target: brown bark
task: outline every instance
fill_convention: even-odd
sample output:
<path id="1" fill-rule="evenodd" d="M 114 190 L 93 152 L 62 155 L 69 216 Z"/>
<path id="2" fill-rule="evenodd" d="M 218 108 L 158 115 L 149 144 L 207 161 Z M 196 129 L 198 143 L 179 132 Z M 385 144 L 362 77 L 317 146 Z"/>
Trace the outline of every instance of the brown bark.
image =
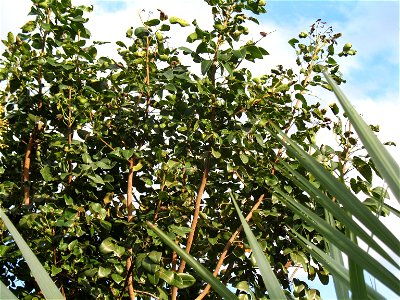
<path id="1" fill-rule="evenodd" d="M 30 165 L 31 160 L 30 158 L 34 143 L 34 134 L 32 133 L 31 137 L 30 137 L 25 155 L 23 167 L 23 177 L 22 181 L 23 187 L 23 204 L 25 205 L 29 205 L 31 204 L 30 197 L 30 185 L 29 181 Z"/>
<path id="2" fill-rule="evenodd" d="M 72 87 L 69 87 L 68 109 L 68 143 L 69 147 L 71 147 L 72 141 L 72 137 L 73 133 L 72 128 Z M 70 185 L 72 182 L 72 160 L 69 159 L 68 162 L 68 173 L 69 171 L 68 180 L 68 184 Z"/>
<path id="3" fill-rule="evenodd" d="M 129 170 L 127 186 L 127 212 L 128 216 L 127 217 L 129 223 L 133 220 L 133 206 L 132 202 L 133 196 L 133 190 L 132 192 L 133 187 L 133 183 L 134 171 L 133 169 L 135 164 L 135 160 L 132 156 L 129 161 Z M 129 249 L 129 251 L 130 255 L 126 261 L 126 265 L 127 275 L 128 276 L 127 281 L 128 291 L 130 300 L 134 300 L 135 298 L 135 291 L 133 287 L 132 268 L 131 270 L 132 262 L 132 249 Z"/>
<path id="4" fill-rule="evenodd" d="M 197 196 L 195 206 L 195 210 L 193 216 L 193 221 L 191 225 L 191 230 L 189 234 L 186 246 L 186 253 L 190 253 L 191 246 L 192 246 L 196 228 L 199 215 L 200 211 L 200 206 L 206 185 L 209 171 L 209 170 L 210 151 L 205 160 L 204 165 L 204 169 L 202 179 Z M 186 263 L 184 260 L 182 260 L 178 269 L 179 273 L 184 271 Z M 178 288 L 174 286 L 172 290 L 172 296 L 171 294 L 173 300 L 177 300 L 176 299 Z"/>
<path id="5" fill-rule="evenodd" d="M 214 278 L 215 277 L 217 276 L 225 258 L 233 242 L 237 237 L 242 230 L 243 230 L 243 226 L 241 224 L 236 231 L 232 234 L 221 254 L 220 258 L 213 273 Z M 257 201 L 248 214 L 245 218 L 247 222 L 251 219 L 252 215 L 257 208 L 258 210 L 258 208 L 262 202 L 266 194 L 262 194 Z M 203 299 L 209 292 L 211 286 L 209 283 L 204 290 L 196 299 L 197 300 Z"/>

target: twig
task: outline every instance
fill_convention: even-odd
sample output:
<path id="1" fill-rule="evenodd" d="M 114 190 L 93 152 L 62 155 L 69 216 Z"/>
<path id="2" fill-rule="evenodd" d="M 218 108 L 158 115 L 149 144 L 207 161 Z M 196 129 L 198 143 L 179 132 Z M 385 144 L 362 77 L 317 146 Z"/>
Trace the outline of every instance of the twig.
<path id="1" fill-rule="evenodd" d="M 231 236 L 222 252 L 219 260 L 213 273 L 214 278 L 215 277 L 217 276 L 229 249 L 236 238 L 243 229 L 243 225 L 240 225 L 237 229 Z M 265 195 L 266 194 L 262 194 L 252 208 L 245 218 L 247 222 L 252 218 L 252 215 L 258 208 L 264 199 Z M 212 285 L 208 284 L 204 290 L 196 299 L 197 300 L 203 299 L 208 293 Z"/>

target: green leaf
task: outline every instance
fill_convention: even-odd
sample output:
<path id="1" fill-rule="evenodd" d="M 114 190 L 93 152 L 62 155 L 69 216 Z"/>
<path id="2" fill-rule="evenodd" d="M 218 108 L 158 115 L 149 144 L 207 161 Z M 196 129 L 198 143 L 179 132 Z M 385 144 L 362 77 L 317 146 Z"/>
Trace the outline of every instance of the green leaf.
<path id="1" fill-rule="evenodd" d="M 93 174 L 95 175 L 88 175 L 86 176 L 94 182 L 94 183 L 99 184 L 105 184 L 103 180 L 98 174 Z"/>
<path id="2" fill-rule="evenodd" d="M 150 32 L 147 28 L 143 27 L 139 27 L 137 28 L 136 28 L 134 32 L 135 36 L 139 37 L 137 38 L 142 38 L 150 35 Z"/>
<path id="3" fill-rule="evenodd" d="M 245 47 L 242 47 L 244 48 L 240 48 L 239 50 L 233 50 L 232 53 L 234 56 L 240 59 L 243 59 L 246 55 L 247 52 Z"/>
<path id="4" fill-rule="evenodd" d="M 164 280 L 164 281 L 170 285 L 172 285 L 174 280 L 174 277 L 175 273 L 173 271 L 169 270 L 167 270 L 161 267 L 159 271 L 159 277 Z"/>
<path id="5" fill-rule="evenodd" d="M 100 244 L 99 248 L 100 252 L 104 254 L 111 253 L 115 251 L 117 246 L 117 241 L 114 239 L 110 237 L 108 237 Z"/>
<path id="6" fill-rule="evenodd" d="M 221 153 L 215 150 L 214 149 L 213 147 L 212 150 L 212 155 L 216 158 L 220 158 L 221 157 Z"/>
<path id="7" fill-rule="evenodd" d="M 42 292 L 47 299 L 65 299 L 59 291 L 57 287 L 39 261 L 32 251 L 26 243 L 15 227 L 4 212 L 2 208 L 0 208 L 0 216 L 11 235 L 12 235 L 15 242 L 18 246 L 32 273 L 34 277 Z M 3 295 L 3 293 L 0 294 Z"/>
<path id="8" fill-rule="evenodd" d="M 111 161 L 105 158 L 102 159 L 102 160 L 95 162 L 96 166 L 100 168 L 101 169 L 105 170 L 112 169 L 115 164 L 116 163 L 111 163 Z"/>
<path id="9" fill-rule="evenodd" d="M 183 289 L 192 286 L 196 281 L 196 279 L 191 275 L 187 273 L 176 273 L 174 277 L 174 284 L 172 284 L 176 286 L 180 289 Z"/>
<path id="10" fill-rule="evenodd" d="M 52 268 L 51 275 L 54 276 L 60 273 L 61 271 L 62 273 L 62 268 L 58 268 L 54 265 L 52 265 Z"/>
<path id="11" fill-rule="evenodd" d="M 298 40 L 294 38 L 293 38 L 287 42 L 293 47 L 294 48 L 295 48 L 295 44 L 299 43 L 299 40 Z"/>
<path id="12" fill-rule="evenodd" d="M 329 105 L 329 106 L 334 114 L 337 115 L 339 112 L 339 108 L 336 103 L 333 103 Z"/>
<path id="13" fill-rule="evenodd" d="M 173 24 L 178 24 L 182 27 L 185 27 L 191 25 L 188 22 L 183 19 L 176 17 L 173 16 L 169 18 L 170 23 Z"/>
<path id="14" fill-rule="evenodd" d="M 333 65 L 337 65 L 336 59 L 335 61 L 332 57 L 330 57 L 327 59 L 327 63 Z"/>
<path id="15" fill-rule="evenodd" d="M 186 227 L 174 225 L 173 224 L 168 227 L 170 231 L 178 235 L 179 236 L 185 237 L 187 233 L 188 233 L 192 230 L 191 229 L 190 227 Z"/>
<path id="16" fill-rule="evenodd" d="M 161 31 L 169 31 L 170 30 L 170 26 L 167 24 L 162 24 L 160 28 Z"/>
<path id="17" fill-rule="evenodd" d="M 82 161 L 87 164 L 91 164 L 92 162 L 90 155 L 86 153 L 82 154 Z"/>
<path id="18" fill-rule="evenodd" d="M 227 63 L 222 63 L 222 66 L 226 69 L 230 76 L 233 76 L 234 74 L 234 70 L 230 63 L 226 62 Z"/>
<path id="19" fill-rule="evenodd" d="M 307 103 L 305 97 L 304 98 L 303 94 L 299 93 L 296 93 L 295 96 L 295 98 L 301 101 L 303 105 L 303 107 L 307 107 Z"/>
<path id="20" fill-rule="evenodd" d="M 125 159 L 128 160 L 131 158 L 134 153 L 134 149 L 130 149 L 126 150 L 121 150 L 120 152 Z"/>
<path id="21" fill-rule="evenodd" d="M 160 24 L 160 20 L 158 19 L 154 19 L 144 22 L 145 25 L 150 26 L 155 26 Z"/>
<path id="22" fill-rule="evenodd" d="M 110 275 L 111 271 L 111 269 L 102 267 L 101 265 L 98 270 L 98 274 L 99 278 L 109 277 L 108 276 Z"/>
<path id="23" fill-rule="evenodd" d="M 111 273 L 111 278 L 117 283 L 119 284 L 120 283 L 125 280 L 124 279 L 124 278 L 118 274 L 114 273 L 112 275 Z"/>
<path id="24" fill-rule="evenodd" d="M 212 60 L 203 60 L 201 63 L 201 71 L 202 75 L 205 75 L 207 73 L 210 68 L 212 64 Z"/>
<path id="25" fill-rule="evenodd" d="M 247 164 L 249 160 L 248 156 L 246 154 L 242 153 L 240 154 L 240 158 L 244 164 Z"/>
<path id="26" fill-rule="evenodd" d="M 179 247 L 173 240 L 169 238 L 167 234 L 166 234 L 156 226 L 148 221 L 146 222 L 150 229 L 156 233 L 165 244 L 169 246 L 172 250 L 176 251 L 187 263 L 189 265 L 193 268 L 202 279 L 209 283 L 220 296 L 226 299 L 237 299 L 237 297 L 219 281 L 214 277 L 210 271 L 209 271 L 199 263 L 189 254 L 184 250 Z"/>
<path id="27" fill-rule="evenodd" d="M 26 24 L 21 27 L 23 33 L 27 33 L 31 32 L 35 29 L 36 23 L 35 21 L 28 21 Z"/>
<path id="28" fill-rule="evenodd" d="M 242 225 L 248 241 L 253 251 L 253 255 L 254 255 L 265 285 L 267 289 L 269 295 L 272 300 L 276 299 L 277 300 L 286 299 L 285 294 L 268 261 L 257 240 L 246 221 L 241 212 L 238 206 L 232 193 L 230 193 L 231 198 L 235 207 L 236 211 L 239 216 Z"/>
<path id="29" fill-rule="evenodd" d="M 141 170 L 143 166 L 141 163 L 142 162 L 139 162 L 131 169 L 136 172 L 137 171 Z"/>
<path id="30" fill-rule="evenodd" d="M 148 258 L 154 263 L 159 264 L 161 260 L 162 256 L 162 253 L 157 251 L 152 251 L 148 254 Z"/>
<path id="31" fill-rule="evenodd" d="M 246 47 L 247 53 L 248 53 L 254 58 L 261 59 L 263 58 L 263 54 L 260 49 L 260 48 L 254 45 L 251 45 Z"/>
<path id="32" fill-rule="evenodd" d="M 187 42 L 192 43 L 199 38 L 198 37 L 198 36 L 196 32 L 194 32 L 190 34 L 187 38 Z"/>
<path id="33" fill-rule="evenodd" d="M 48 182 L 54 179 L 51 173 L 50 167 L 48 166 L 43 167 L 40 171 L 40 172 L 43 178 L 46 182 Z"/>
<path id="34" fill-rule="evenodd" d="M 265 144 L 261 135 L 259 134 L 255 134 L 256 141 L 257 141 L 260 146 L 264 148 L 265 146 Z"/>

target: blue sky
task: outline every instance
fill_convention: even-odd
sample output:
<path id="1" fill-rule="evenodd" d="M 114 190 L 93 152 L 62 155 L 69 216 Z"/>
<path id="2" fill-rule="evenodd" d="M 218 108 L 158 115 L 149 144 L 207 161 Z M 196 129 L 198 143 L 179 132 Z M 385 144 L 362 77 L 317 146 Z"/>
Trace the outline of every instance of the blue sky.
<path id="1" fill-rule="evenodd" d="M 270 1 L 267 15 L 263 18 L 272 20 L 280 26 L 291 26 L 287 23 L 297 24 L 305 20 L 311 21 L 321 18 L 338 31 L 343 33 L 342 42 L 352 42 L 354 47 L 358 52 L 358 57 L 353 58 L 360 61 L 360 65 L 349 72 L 349 79 L 359 82 L 370 83 L 368 90 L 371 96 L 377 97 L 382 93 L 382 89 L 390 89 L 399 99 L 399 2 L 389 1 Z"/>
<path id="2" fill-rule="evenodd" d="M 257 27 L 252 25 L 250 29 L 258 36 L 260 31 L 276 31 L 263 41 L 263 45 L 271 54 L 264 62 L 249 66 L 256 71 L 268 72 L 268 68 L 279 63 L 289 67 L 293 66 L 293 49 L 287 44 L 288 40 L 309 27 L 316 19 L 321 18 L 333 27 L 335 31 L 344 33 L 339 42 L 339 46 L 350 41 L 358 52 L 356 56 L 338 60 L 348 82 L 342 88 L 355 106 L 368 122 L 381 125 L 381 132 L 379 136 L 383 141 L 394 140 L 400 147 L 400 129 L 399 62 L 399 1 L 267 1 L 267 14 L 259 17 L 261 24 Z M 90 16 L 89 28 L 95 39 L 112 41 L 123 40 L 127 29 L 131 26 L 140 26 L 138 12 L 144 9 L 155 11 L 158 7 L 168 14 L 184 18 L 190 22 L 195 19 L 205 26 L 210 25 L 209 9 L 202 0 L 132 0 L 128 1 L 72 0 L 75 4 L 94 4 L 94 11 Z M 8 30 L 17 33 L 20 27 L 26 22 L 30 4 L 29 0 L 0 0 L 0 39 L 6 39 Z M 173 39 L 179 45 L 193 29 L 181 29 L 173 34 Z M 334 298 L 332 288 L 320 287 L 325 300 Z M 333 95 L 323 94 L 327 105 L 335 100 Z M 391 152 L 400 162 L 400 150 L 391 148 Z M 112 47 L 108 45 L 104 49 L 104 54 L 112 53 Z M 387 294 L 389 299 L 395 299 L 394 295 Z M 5 48 L 0 45 L 0 53 Z M 398 224 L 392 228 L 399 228 Z"/>

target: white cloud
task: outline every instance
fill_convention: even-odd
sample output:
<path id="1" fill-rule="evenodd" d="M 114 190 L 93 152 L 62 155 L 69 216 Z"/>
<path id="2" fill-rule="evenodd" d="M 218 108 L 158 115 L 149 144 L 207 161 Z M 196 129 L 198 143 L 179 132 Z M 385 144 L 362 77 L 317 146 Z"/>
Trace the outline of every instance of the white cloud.
<path id="1" fill-rule="evenodd" d="M 17 1 L 0 1 L 0 39 L 6 39 L 7 33 L 10 32 L 17 33 L 18 29 L 22 26 L 29 20 L 27 16 L 30 10 L 31 2 L 28 0 L 19 0 Z M 1 43 L 0 49 L 1 51 L 5 48 Z"/>

